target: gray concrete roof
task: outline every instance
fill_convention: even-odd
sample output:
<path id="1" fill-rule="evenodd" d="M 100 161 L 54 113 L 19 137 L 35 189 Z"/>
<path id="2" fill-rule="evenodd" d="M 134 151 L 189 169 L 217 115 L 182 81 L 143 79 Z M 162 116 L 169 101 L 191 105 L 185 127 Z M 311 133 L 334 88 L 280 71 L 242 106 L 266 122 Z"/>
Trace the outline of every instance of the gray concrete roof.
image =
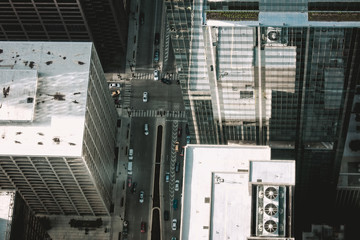
<path id="1" fill-rule="evenodd" d="M 1 89 L 10 87 L 10 91 L 6 98 L 1 93 L 0 98 L 0 131 L 0 146 L 1 144 L 0 155 L 32 155 L 61 156 L 81 156 L 81 151 L 83 136 L 86 106 L 87 90 L 89 82 L 89 71 L 92 47 L 92 43 L 35 42 L 0 42 L 0 85 Z M 27 100 L 33 97 L 33 102 Z M 53 140 L 60 139 L 59 143 Z"/>

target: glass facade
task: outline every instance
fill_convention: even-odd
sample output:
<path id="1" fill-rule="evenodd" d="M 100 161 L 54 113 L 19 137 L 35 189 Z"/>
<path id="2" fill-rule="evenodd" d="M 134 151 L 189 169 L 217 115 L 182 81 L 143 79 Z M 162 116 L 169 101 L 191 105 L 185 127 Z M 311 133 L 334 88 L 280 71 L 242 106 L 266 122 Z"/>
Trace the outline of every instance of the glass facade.
<path id="1" fill-rule="evenodd" d="M 191 7 L 191 37 L 187 79 L 182 86 L 193 139 L 202 144 L 227 144 L 231 142 L 272 146 L 272 159 L 295 159 L 297 166 L 296 204 L 298 211 L 296 215 L 299 226 L 310 216 L 320 221 L 325 220 L 329 217 L 326 210 L 333 202 L 326 200 L 329 196 L 332 200 L 337 180 L 349 115 L 349 105 L 354 97 L 355 85 L 359 83 L 359 34 L 360 18 L 358 14 L 360 1 L 342 2 L 300 0 L 296 1 L 275 0 L 245 1 L 210 1 L 194 1 Z M 340 11 L 334 12 L 333 3 Z M 354 11 L 348 12 L 351 6 Z M 180 40 L 172 38 L 173 42 Z"/>

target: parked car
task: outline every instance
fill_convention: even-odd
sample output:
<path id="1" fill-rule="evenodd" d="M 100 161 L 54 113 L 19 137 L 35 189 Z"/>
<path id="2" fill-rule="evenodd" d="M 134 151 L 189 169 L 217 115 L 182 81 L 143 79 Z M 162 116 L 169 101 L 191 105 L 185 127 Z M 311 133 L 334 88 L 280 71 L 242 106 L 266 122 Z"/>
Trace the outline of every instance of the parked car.
<path id="1" fill-rule="evenodd" d="M 179 184 L 180 186 L 179 180 L 176 180 L 175 183 L 175 191 L 179 191 Z"/>
<path id="2" fill-rule="evenodd" d="M 178 162 L 176 162 L 175 167 L 175 171 L 176 173 L 179 172 L 180 167 L 180 163 Z"/>
<path id="3" fill-rule="evenodd" d="M 158 70 L 154 70 L 154 79 L 155 81 L 159 80 L 159 71 Z"/>
<path id="4" fill-rule="evenodd" d="M 177 152 L 179 151 L 179 143 L 178 140 L 175 144 L 175 148 L 174 146 L 175 152 Z"/>
<path id="5" fill-rule="evenodd" d="M 120 88 L 120 83 L 109 83 L 109 88 L 114 88 L 115 87 Z"/>
<path id="6" fill-rule="evenodd" d="M 177 219 L 173 219 L 172 222 L 172 230 L 177 230 Z"/>
<path id="7" fill-rule="evenodd" d="M 147 102 L 148 100 L 148 92 L 143 92 L 143 102 Z"/>
<path id="8" fill-rule="evenodd" d="M 155 37 L 154 42 L 155 45 L 158 45 L 160 41 L 160 33 L 155 33 Z"/>
<path id="9" fill-rule="evenodd" d="M 173 201 L 173 209 L 176 210 L 177 210 L 178 206 L 178 201 L 179 200 L 175 199 Z"/>
<path id="10" fill-rule="evenodd" d="M 164 213 L 164 220 L 167 221 L 169 220 L 169 211 L 165 210 Z"/>
<path id="11" fill-rule="evenodd" d="M 146 231 L 146 223 L 145 222 L 141 222 L 141 233 L 145 233 Z"/>
<path id="12" fill-rule="evenodd" d="M 140 191 L 139 198 L 139 202 L 142 203 L 144 202 L 144 191 Z"/>
<path id="13" fill-rule="evenodd" d="M 127 180 L 128 185 L 129 189 L 132 185 L 132 178 L 130 175 Z"/>
<path id="14" fill-rule="evenodd" d="M 170 176 L 169 172 L 166 172 L 165 175 L 165 181 L 168 182 L 169 182 Z"/>
<path id="15" fill-rule="evenodd" d="M 159 51 L 157 48 L 154 53 L 154 62 L 157 63 L 159 62 L 159 55 L 160 57 Z"/>
<path id="16" fill-rule="evenodd" d="M 181 137 L 182 133 L 182 128 L 180 127 L 178 127 L 178 137 Z"/>

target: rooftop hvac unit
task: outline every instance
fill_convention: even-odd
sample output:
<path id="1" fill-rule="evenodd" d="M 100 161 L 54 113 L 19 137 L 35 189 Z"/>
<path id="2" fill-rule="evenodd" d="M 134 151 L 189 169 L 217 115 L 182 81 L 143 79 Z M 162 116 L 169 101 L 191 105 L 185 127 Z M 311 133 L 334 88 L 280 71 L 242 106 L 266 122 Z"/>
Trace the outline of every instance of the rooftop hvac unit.
<path id="1" fill-rule="evenodd" d="M 268 27 L 266 33 L 266 45 L 269 46 L 286 46 L 288 41 L 287 40 L 287 32 L 285 29 L 279 28 Z"/>

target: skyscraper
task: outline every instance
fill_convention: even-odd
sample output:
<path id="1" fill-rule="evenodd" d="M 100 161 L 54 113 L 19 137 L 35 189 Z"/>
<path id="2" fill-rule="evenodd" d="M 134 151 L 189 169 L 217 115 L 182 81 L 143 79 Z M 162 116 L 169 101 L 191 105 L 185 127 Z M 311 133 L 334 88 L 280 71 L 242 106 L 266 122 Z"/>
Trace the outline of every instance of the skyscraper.
<path id="1" fill-rule="evenodd" d="M 113 165 L 115 156 L 116 128 L 117 115 L 113 101 L 110 96 L 108 86 L 97 55 L 92 43 L 30 42 L 0 42 L 0 85 L 3 90 L 0 100 L 0 188 L 5 189 L 16 189 L 32 211 L 36 214 L 85 215 L 109 215 L 111 202 L 112 192 Z"/>
<path id="2" fill-rule="evenodd" d="M 328 210 L 334 200 L 335 192 L 355 88 L 359 81 L 359 51 L 360 1 L 326 1 L 306 0 L 288 1 L 284 0 L 272 1 L 229 1 L 166 1 L 168 18 L 181 84 L 185 106 L 188 114 L 192 139 L 198 143 L 213 144 L 226 144 L 230 142 L 236 142 L 271 146 L 273 159 L 296 159 L 297 178 L 296 191 L 297 206 L 295 223 L 300 230 L 301 223 L 306 222 L 311 218 L 317 221 L 331 219 L 331 214 Z"/>
<path id="3" fill-rule="evenodd" d="M 106 1 L 84 0 L 37 0 L 33 1 L 29 0 L 6 0 L 0 2 L 0 41 L 71 41 L 94 42 L 97 51 L 103 67 L 105 71 L 117 71 L 125 66 L 125 59 L 127 43 L 128 21 L 128 14 L 129 8 L 126 0 Z"/>

